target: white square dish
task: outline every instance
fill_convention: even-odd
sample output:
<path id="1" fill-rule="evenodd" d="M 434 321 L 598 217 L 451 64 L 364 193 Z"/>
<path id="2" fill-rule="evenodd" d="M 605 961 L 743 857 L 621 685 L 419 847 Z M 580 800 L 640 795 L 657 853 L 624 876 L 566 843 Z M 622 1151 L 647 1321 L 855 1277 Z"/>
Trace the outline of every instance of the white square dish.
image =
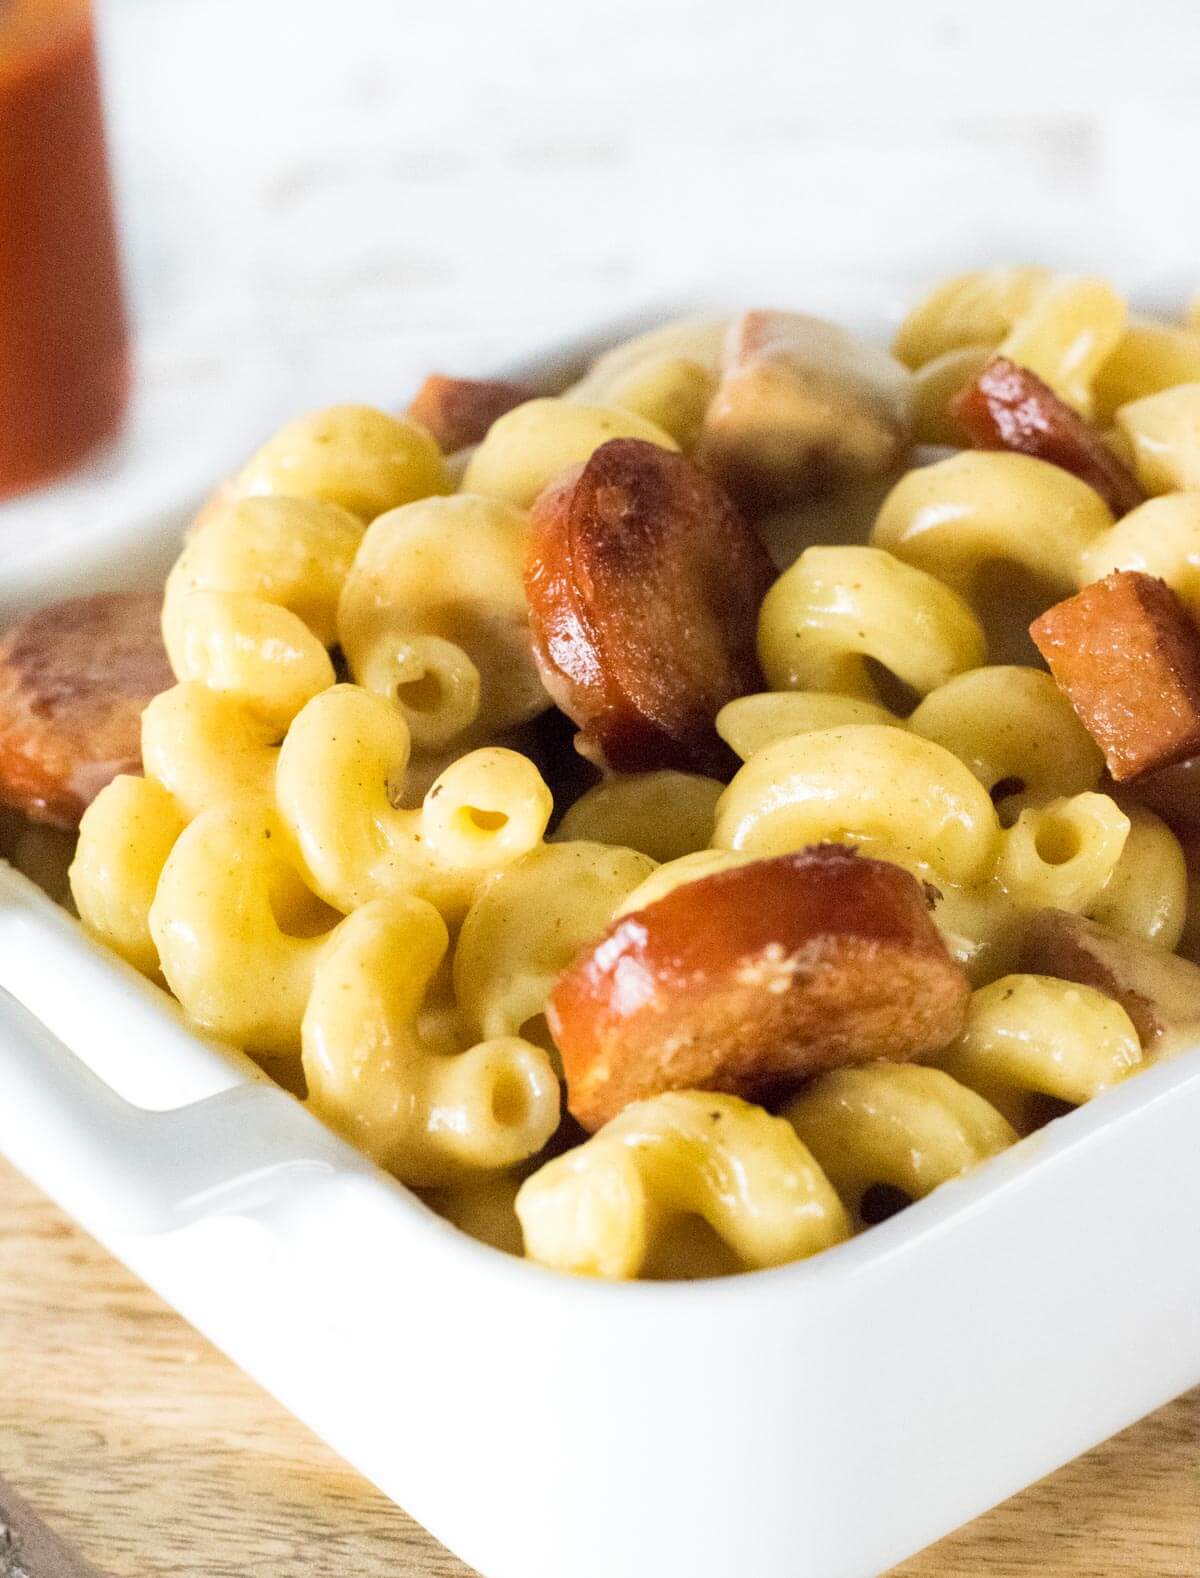
<path id="1" fill-rule="evenodd" d="M 887 1568 L 1200 1381 L 1200 1048 L 1148 1070 L 862 1236 L 798 1265 L 712 1283 L 609 1285 L 573 1279 L 513 1260 L 466 1238 L 329 1132 L 239 1053 L 191 1033 L 164 995 L 88 940 L 70 919 L 0 860 L 0 1150 L 258 1381 L 486 1578 L 862 1578 Z M 47 560 L 0 589 L 0 617 L 70 591 L 149 578 L 170 563 L 186 511 L 124 531 L 67 566 Z M 504 373 L 554 388 L 580 355 L 631 330 L 628 324 Z"/>

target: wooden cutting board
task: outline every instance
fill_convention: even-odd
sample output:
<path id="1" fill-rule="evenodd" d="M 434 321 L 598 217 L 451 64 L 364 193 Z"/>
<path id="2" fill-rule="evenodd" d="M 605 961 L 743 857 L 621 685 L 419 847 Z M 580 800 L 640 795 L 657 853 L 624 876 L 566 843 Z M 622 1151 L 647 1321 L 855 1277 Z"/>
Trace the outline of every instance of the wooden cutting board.
<path id="1" fill-rule="evenodd" d="M 0 1578 L 408 1578 L 470 1578 L 470 1572 L 314 1438 L 15 1173 L 0 1161 Z M 893 1578 L 1200 1578 L 1200 1395 L 1198 1390 L 896 1570 Z"/>

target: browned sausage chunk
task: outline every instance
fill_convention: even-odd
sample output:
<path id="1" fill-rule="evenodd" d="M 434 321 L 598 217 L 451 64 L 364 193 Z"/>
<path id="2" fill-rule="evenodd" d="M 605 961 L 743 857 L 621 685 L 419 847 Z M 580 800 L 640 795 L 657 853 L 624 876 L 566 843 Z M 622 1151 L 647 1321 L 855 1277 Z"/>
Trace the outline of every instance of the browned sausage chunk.
<path id="1" fill-rule="evenodd" d="M 72 828 L 100 789 L 121 772 L 140 772 L 140 713 L 151 698 L 174 683 L 160 632 L 161 592 L 98 595 L 59 602 L 35 612 L 0 637 L 0 802 L 35 820 Z"/>
<path id="2" fill-rule="evenodd" d="M 475 380 L 432 374 L 427 377 L 408 408 L 407 415 L 427 429 L 445 454 L 481 442 L 491 425 L 509 410 L 534 398 L 533 392 L 516 384 L 495 380 Z"/>
<path id="3" fill-rule="evenodd" d="M 714 716 L 727 701 L 763 685 L 754 649 L 758 609 L 775 575 L 766 551 L 718 486 L 682 457 L 638 439 L 616 439 L 599 447 L 588 461 L 545 490 L 533 506 L 531 552 L 526 578 L 535 651 L 549 695 L 580 727 L 579 749 L 616 770 L 630 772 L 669 768 L 725 775 L 737 765 L 714 729 Z"/>
<path id="4" fill-rule="evenodd" d="M 1074 474 L 1098 492 L 1118 518 L 1144 501 L 1145 496 L 1135 476 L 1107 446 L 1097 431 L 1035 374 L 1001 356 L 991 358 L 979 375 L 951 404 L 951 412 L 976 448 L 1014 451 L 1047 461 Z"/>
<path id="5" fill-rule="evenodd" d="M 719 386 L 707 409 L 694 459 L 726 488 L 738 505 L 752 515 L 886 475 L 911 441 L 913 421 L 913 376 L 885 351 L 831 323 L 802 314 L 752 309 L 733 321 L 727 337 Z"/>
<path id="6" fill-rule="evenodd" d="M 590 1131 L 598 1128 L 635 1100 L 671 1089 L 704 1089 L 760 1101 L 784 1094 L 810 1076 L 839 1065 L 882 1059 L 905 1061 L 946 1045 L 962 1027 L 970 990 L 964 971 L 950 957 L 931 919 L 926 895 L 911 874 L 889 863 L 859 857 L 844 846 L 826 845 L 720 872 L 677 888 L 659 900 L 620 919 L 560 977 L 548 1001 L 548 1021 L 563 1058 L 570 1112 Z"/>
<path id="7" fill-rule="evenodd" d="M 1200 753 L 1200 635 L 1178 596 L 1165 582 L 1137 571 L 1118 571 L 1049 609 L 1030 626 L 1031 636 L 1083 724 L 1101 748 L 1113 779 L 1122 783 Z"/>
<path id="8" fill-rule="evenodd" d="M 1145 1049 L 1163 1052 L 1169 1044 L 1193 1044 L 1200 1036 L 1200 967 L 1190 961 L 1078 915 L 1052 909 L 1040 912 L 1029 925 L 1020 961 L 1022 970 L 1054 976 L 1087 985 L 1115 999 L 1127 1012 Z"/>
<path id="9" fill-rule="evenodd" d="M 1200 841 L 1200 756 L 1192 756 L 1158 772 L 1153 772 L 1139 779 L 1132 788 L 1136 801 L 1159 816 L 1182 841 L 1189 842 Z"/>

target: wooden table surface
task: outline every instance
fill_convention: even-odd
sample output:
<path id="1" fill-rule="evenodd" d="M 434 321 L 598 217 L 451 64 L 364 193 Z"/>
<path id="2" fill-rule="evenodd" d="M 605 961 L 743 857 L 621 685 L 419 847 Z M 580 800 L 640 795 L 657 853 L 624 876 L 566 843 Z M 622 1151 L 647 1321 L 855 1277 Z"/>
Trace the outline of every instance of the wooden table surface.
<path id="1" fill-rule="evenodd" d="M 469 1578 L 469 1571 L 345 1465 L 14 1172 L 0 1162 L 0 1578 L 166 1578 Z M 896 1570 L 895 1578 L 1123 1578 L 1196 1578 L 1200 1573 L 1200 1397 L 1198 1390 Z M 71 1546 L 81 1560 L 69 1561 L 53 1536 Z"/>

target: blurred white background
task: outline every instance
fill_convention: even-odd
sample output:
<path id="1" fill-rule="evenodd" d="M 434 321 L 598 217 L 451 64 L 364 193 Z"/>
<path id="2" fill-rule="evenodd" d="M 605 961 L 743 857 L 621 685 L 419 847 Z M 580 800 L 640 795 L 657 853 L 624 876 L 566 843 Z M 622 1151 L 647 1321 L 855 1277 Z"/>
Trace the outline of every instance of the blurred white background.
<path id="1" fill-rule="evenodd" d="M 156 483 L 136 495 L 140 508 L 166 483 L 186 490 L 250 446 L 279 416 L 333 397 L 402 401 L 429 366 L 464 373 L 641 301 L 700 291 L 834 308 L 860 291 L 886 302 L 953 265 L 1031 258 L 1112 274 L 1128 285 L 1199 281 L 1200 11 L 1195 0 L 1008 0 L 996 7 L 951 0 L 609 0 L 604 6 L 553 0 L 98 0 L 116 168 L 144 382 L 134 447 L 159 455 Z M 92 482 L 72 507 L 97 508 Z"/>
<path id="2" fill-rule="evenodd" d="M 102 0 L 108 87 L 136 310 L 148 351 L 204 360 L 253 359 L 286 369 L 285 387 L 300 398 L 360 390 L 396 398 L 429 358 L 466 368 L 630 302 L 700 282 L 735 288 L 758 275 L 796 298 L 865 276 L 918 277 L 962 262 L 1032 257 L 1129 277 L 1200 273 L 1200 205 L 1195 201 L 1200 149 L 1200 13 L 1195 0 L 1008 0 L 994 7 L 956 1 L 610 0 L 603 6 L 552 0 Z"/>

